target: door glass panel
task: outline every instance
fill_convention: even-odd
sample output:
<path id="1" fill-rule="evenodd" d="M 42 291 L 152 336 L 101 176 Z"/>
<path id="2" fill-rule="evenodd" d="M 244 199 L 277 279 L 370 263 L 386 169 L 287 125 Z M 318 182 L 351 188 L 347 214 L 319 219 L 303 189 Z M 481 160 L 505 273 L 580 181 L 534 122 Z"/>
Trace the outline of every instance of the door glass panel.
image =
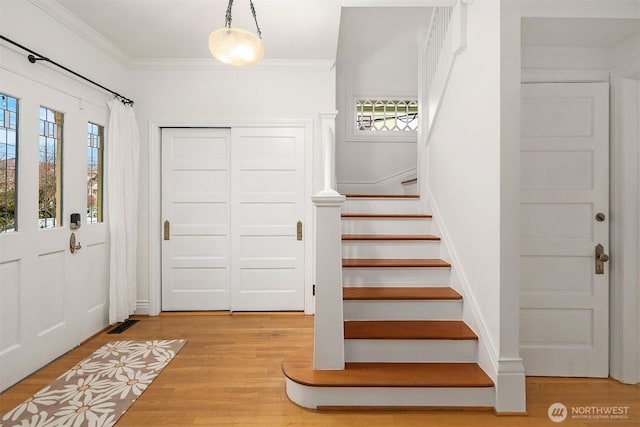
<path id="1" fill-rule="evenodd" d="M 62 226 L 62 156 L 63 134 L 63 114 L 45 107 L 40 107 L 39 132 L 39 201 L 38 208 L 39 228 L 44 229 Z"/>
<path id="2" fill-rule="evenodd" d="M 87 160 L 87 224 L 103 222 L 103 143 L 104 127 L 93 123 L 88 123 Z"/>
<path id="3" fill-rule="evenodd" d="M 0 93 L 0 234 L 17 230 L 17 164 L 18 142 L 18 103 L 17 99 Z"/>

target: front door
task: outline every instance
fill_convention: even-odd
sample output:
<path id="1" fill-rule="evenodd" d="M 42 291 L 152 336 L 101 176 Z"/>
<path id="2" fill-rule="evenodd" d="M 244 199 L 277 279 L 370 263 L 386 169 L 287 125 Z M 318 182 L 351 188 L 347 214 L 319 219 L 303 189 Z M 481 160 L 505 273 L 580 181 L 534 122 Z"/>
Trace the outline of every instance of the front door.
<path id="1" fill-rule="evenodd" d="M 304 208 L 304 130 L 300 128 L 277 128 L 191 129 L 163 129 L 162 142 L 163 245 L 162 256 L 162 306 L 165 311 L 214 310 L 247 311 L 304 310 L 304 244 L 298 237 L 297 223 L 303 224 Z"/>
<path id="2" fill-rule="evenodd" d="M 0 70 L 0 208 L 0 392 L 72 348 L 108 324 L 108 232 L 106 222 L 102 222 L 102 151 L 108 114 L 106 104 L 88 103 L 81 109 L 77 98 L 5 70 Z M 71 254 L 70 243 L 72 232 L 76 238 L 77 250 Z M 71 215 L 80 222 L 80 228 L 72 228 Z"/>
<path id="3" fill-rule="evenodd" d="M 608 262 L 601 262 L 596 272 L 596 246 L 600 244 L 605 255 L 609 249 L 609 166 L 608 83 L 549 83 L 549 84 L 522 84 L 521 157 L 521 242 L 520 347 L 527 375 L 588 377 L 606 377 L 608 373 L 608 325 L 609 287 Z"/>

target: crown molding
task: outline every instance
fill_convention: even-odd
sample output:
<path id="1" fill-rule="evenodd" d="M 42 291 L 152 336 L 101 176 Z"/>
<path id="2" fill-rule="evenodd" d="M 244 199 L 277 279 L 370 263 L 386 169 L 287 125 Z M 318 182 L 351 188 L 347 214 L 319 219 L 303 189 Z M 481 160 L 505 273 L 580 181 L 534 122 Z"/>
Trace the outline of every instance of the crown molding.
<path id="1" fill-rule="evenodd" d="M 344 7 L 429 7 L 452 6 L 456 3 L 456 0 L 343 0 L 342 5 Z"/>
<path id="2" fill-rule="evenodd" d="M 122 65 L 126 67 L 130 66 L 131 59 L 127 54 L 116 45 L 104 37 L 83 21 L 63 7 L 56 0 L 27 0 L 32 4 L 68 28 L 74 33 L 118 62 Z"/>
<path id="3" fill-rule="evenodd" d="M 335 66 L 335 60 L 287 60 L 267 59 L 263 60 L 255 66 L 246 68 L 238 68 L 223 64 L 213 58 L 192 58 L 186 59 L 174 58 L 172 59 L 136 59 L 129 61 L 129 68 L 136 70 L 213 70 L 226 71 L 230 70 L 239 71 L 249 71 L 253 70 L 266 71 L 330 71 Z"/>

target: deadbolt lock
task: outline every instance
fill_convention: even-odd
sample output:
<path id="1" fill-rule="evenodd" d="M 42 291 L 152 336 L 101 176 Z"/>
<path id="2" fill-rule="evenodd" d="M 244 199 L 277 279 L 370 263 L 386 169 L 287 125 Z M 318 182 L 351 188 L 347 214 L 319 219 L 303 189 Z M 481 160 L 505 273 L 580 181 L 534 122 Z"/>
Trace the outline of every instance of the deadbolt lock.
<path id="1" fill-rule="evenodd" d="M 596 221 L 601 222 L 603 222 L 606 218 L 605 214 L 601 212 L 598 212 L 595 216 Z"/>

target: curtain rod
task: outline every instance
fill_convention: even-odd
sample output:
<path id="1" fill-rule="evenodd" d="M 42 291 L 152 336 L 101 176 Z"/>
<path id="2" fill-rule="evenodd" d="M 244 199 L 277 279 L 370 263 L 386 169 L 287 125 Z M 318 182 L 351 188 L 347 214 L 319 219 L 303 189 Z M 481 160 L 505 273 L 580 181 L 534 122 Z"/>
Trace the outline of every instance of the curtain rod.
<path id="1" fill-rule="evenodd" d="M 110 93 L 124 104 L 133 106 L 134 101 L 102 85 L 70 69 L 38 53 L 0 34 L 0 38 L 29 53 L 27 57 L 30 63 L 35 63 L 38 61 L 45 61 L 50 63 L 73 75 L 94 85 Z"/>

